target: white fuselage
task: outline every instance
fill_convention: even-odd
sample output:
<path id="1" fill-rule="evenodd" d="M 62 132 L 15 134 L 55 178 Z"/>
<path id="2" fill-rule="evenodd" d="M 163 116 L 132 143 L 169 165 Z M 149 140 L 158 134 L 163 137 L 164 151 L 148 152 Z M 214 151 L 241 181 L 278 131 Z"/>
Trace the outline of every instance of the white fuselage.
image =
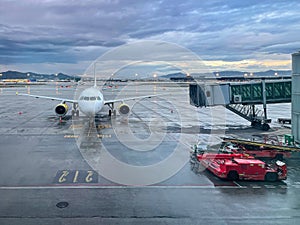
<path id="1" fill-rule="evenodd" d="M 100 90 L 97 89 L 97 87 L 92 87 L 85 89 L 80 95 L 78 101 L 78 106 L 81 112 L 90 117 L 93 116 L 101 111 L 104 105 L 104 100 L 103 95 Z"/>

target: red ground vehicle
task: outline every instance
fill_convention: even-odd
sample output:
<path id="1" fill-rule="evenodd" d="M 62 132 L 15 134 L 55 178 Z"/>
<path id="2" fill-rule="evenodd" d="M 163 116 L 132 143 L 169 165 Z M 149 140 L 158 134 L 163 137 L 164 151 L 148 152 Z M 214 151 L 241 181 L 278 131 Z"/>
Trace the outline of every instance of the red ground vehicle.
<path id="1" fill-rule="evenodd" d="M 255 180 L 270 181 L 285 180 L 287 177 L 287 168 L 284 162 L 278 161 L 273 165 L 266 164 L 266 163 L 253 157 L 242 154 L 228 154 L 206 153 L 201 154 L 197 154 L 197 159 L 199 163 L 200 163 L 215 175 L 220 178 L 235 180 L 241 179 L 242 180 Z"/>

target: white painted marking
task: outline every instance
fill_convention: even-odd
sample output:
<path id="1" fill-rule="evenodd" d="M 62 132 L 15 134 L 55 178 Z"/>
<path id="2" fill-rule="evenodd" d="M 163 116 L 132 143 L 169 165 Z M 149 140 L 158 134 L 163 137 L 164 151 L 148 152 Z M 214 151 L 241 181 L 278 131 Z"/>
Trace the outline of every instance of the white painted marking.
<path id="1" fill-rule="evenodd" d="M 98 185 L 55 185 L 51 186 L 4 186 L 0 187 L 0 190 L 26 190 L 47 189 L 227 189 L 233 188 L 231 189 L 248 188 L 245 186 L 194 186 L 127 186 L 107 185 L 108 186 L 102 185 L 104 186 Z"/>
<path id="2" fill-rule="evenodd" d="M 263 185 L 267 188 L 270 189 L 274 189 L 276 187 L 273 185 Z"/>
<path id="3" fill-rule="evenodd" d="M 252 186 L 253 189 L 259 189 L 263 187 L 260 186 Z"/>
<path id="4" fill-rule="evenodd" d="M 241 186 L 238 182 L 234 181 L 233 182 L 234 184 L 241 188 L 244 188 L 244 186 Z"/>

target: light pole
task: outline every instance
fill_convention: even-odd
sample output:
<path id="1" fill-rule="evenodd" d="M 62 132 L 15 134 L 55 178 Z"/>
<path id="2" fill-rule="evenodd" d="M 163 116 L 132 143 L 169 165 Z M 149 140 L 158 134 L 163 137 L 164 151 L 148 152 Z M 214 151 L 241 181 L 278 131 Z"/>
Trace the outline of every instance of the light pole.
<path id="1" fill-rule="evenodd" d="M 157 78 L 157 74 L 155 72 L 153 75 L 154 80 L 155 79 Z"/>

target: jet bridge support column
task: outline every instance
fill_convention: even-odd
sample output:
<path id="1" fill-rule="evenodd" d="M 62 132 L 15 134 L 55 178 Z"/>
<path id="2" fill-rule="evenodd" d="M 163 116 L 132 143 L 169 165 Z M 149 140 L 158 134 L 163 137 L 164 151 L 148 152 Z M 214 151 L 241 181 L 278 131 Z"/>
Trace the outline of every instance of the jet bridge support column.
<path id="1" fill-rule="evenodd" d="M 265 79 L 262 79 L 262 89 L 263 101 L 263 105 L 264 117 L 262 127 L 263 130 L 269 130 L 270 128 L 269 124 L 266 123 L 267 119 L 267 107 L 266 92 L 266 86 Z"/>
<path id="2" fill-rule="evenodd" d="M 265 79 L 262 79 L 262 87 L 263 101 L 264 116 L 265 121 L 267 118 L 267 113 L 266 98 L 266 90 Z"/>

